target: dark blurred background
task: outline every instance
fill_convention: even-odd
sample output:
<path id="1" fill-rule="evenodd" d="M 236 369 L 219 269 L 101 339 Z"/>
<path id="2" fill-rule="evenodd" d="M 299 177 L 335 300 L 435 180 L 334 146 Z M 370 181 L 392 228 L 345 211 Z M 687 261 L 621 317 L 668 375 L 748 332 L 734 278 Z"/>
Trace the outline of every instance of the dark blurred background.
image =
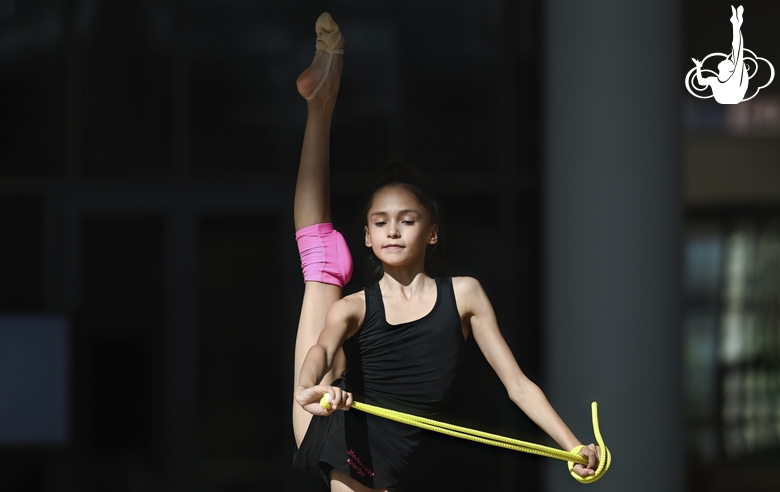
<path id="1" fill-rule="evenodd" d="M 776 81 L 750 101 L 728 107 L 688 95 L 682 81 L 694 58 L 730 50 L 729 2 L 250 2 L 32 2 L 0 1 L 0 491 L 322 491 L 319 478 L 292 472 L 291 394 L 293 346 L 303 287 L 292 222 L 292 198 L 307 107 L 294 83 L 314 54 L 314 22 L 321 11 L 331 12 L 347 39 L 344 76 L 332 136 L 333 213 L 359 263 L 362 202 L 383 165 L 396 160 L 421 167 L 447 212 L 448 257 L 458 272 L 479 277 L 493 303 L 502 331 L 524 371 L 542 387 L 581 440 L 592 441 L 586 397 L 604 401 L 601 430 L 615 441 L 616 468 L 598 486 L 608 490 L 760 491 L 780 488 L 774 465 L 780 451 L 780 99 Z M 403 490 L 563 490 L 544 472 L 566 475 L 564 464 L 437 436 Z M 469 371 L 447 416 L 448 420 L 531 441 L 552 443 L 514 406 L 472 340 L 468 357 Z M 647 330 L 632 336 L 621 320 L 604 321 L 610 350 L 598 353 L 584 342 L 568 360 L 562 341 L 590 338 L 584 313 L 603 302 L 632 321 L 644 316 L 618 299 L 587 296 L 614 288 L 630 294 L 643 308 L 667 312 L 656 354 Z M 777 1 L 745 1 L 745 45 L 780 68 Z M 629 390 L 644 374 L 674 383 L 638 402 L 664 418 L 652 423 L 613 401 L 633 401 Z M 632 139 L 599 127 L 604 120 L 628 127 L 640 120 L 635 162 L 620 160 L 611 150 Z M 570 228 L 554 205 L 566 202 L 576 210 L 619 210 L 625 222 L 576 218 Z M 578 171 L 592 169 L 582 147 L 634 188 Z M 597 93 L 646 101 L 639 110 L 623 114 L 624 105 L 599 100 Z M 588 38 L 567 26 L 596 19 L 611 22 Z M 602 246 L 635 237 L 641 246 L 621 257 Z M 647 284 L 630 266 L 642 262 L 665 276 Z M 580 94 L 599 74 L 628 77 Z M 664 148 L 660 175 L 641 158 Z M 653 263 L 655 231 L 662 231 L 666 254 Z M 640 75 L 648 62 L 663 81 L 663 90 Z M 587 365 L 595 356 L 609 366 L 609 376 Z M 588 385 L 587 395 L 570 391 L 561 380 Z M 366 285 L 358 269 L 346 294 Z M 598 109 L 592 112 L 568 101 L 563 92 Z M 626 49 L 637 57 L 611 57 L 611 49 Z M 646 365 L 634 357 L 644 350 L 655 363 Z M 585 148 L 567 134 L 585 135 Z M 672 449 L 648 446 L 655 438 Z M 582 291 L 568 296 L 580 278 Z M 644 191 L 649 201 L 631 202 Z"/>

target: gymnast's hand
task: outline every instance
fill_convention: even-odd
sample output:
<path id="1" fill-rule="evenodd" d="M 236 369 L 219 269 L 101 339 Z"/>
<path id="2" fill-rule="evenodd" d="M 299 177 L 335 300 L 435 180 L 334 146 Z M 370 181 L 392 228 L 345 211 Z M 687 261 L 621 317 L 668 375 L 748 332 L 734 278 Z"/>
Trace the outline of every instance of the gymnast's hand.
<path id="1" fill-rule="evenodd" d="M 297 386 L 295 393 L 295 398 L 298 404 L 306 411 L 314 415 L 326 416 L 332 413 L 336 410 L 349 410 L 353 402 L 353 398 L 352 394 L 338 387 L 323 385 L 319 385 L 308 388 Z M 321 397 L 327 393 L 330 395 L 330 401 L 331 409 L 325 409 L 320 404 Z"/>
<path id="2" fill-rule="evenodd" d="M 579 464 L 575 464 L 572 470 L 579 475 L 583 477 L 587 477 L 593 475 L 599 464 L 601 456 L 600 447 L 592 443 L 582 447 L 578 453 L 582 456 L 588 459 L 588 465 L 586 466 Z"/>

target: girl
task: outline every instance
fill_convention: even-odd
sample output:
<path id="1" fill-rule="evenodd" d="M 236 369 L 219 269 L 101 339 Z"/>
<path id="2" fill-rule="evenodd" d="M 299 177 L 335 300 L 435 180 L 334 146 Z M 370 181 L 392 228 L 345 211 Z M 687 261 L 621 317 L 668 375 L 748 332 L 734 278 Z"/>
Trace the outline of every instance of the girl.
<path id="1" fill-rule="evenodd" d="M 457 382 L 465 341 L 471 335 L 504 384 L 512 401 L 567 451 L 581 444 L 549 404 L 541 390 L 523 374 L 500 332 L 490 303 L 478 280 L 470 277 L 432 278 L 426 274 L 426 251 L 439 241 L 438 205 L 418 186 L 406 178 L 392 178 L 379 185 L 369 199 L 365 215 L 365 243 L 382 267 L 381 281 L 363 291 L 341 298 L 341 289 L 352 273 L 351 258 L 342 237 L 330 225 L 329 178 L 329 140 L 331 120 L 339 87 L 345 41 L 329 14 L 323 13 L 317 21 L 317 51 L 312 65 L 297 79 L 298 92 L 308 101 L 308 114 L 296 190 L 294 215 L 305 280 L 305 288 L 296 346 L 293 422 L 297 447 L 295 466 L 321 472 L 333 491 L 394 490 L 427 431 L 350 409 L 353 399 L 414 414 L 432 417 L 445 406 Z M 575 471 L 582 476 L 592 475 L 598 464 L 598 450 L 592 443 L 580 452 L 589 459 L 589 466 L 575 465 Z M 319 403 L 324 393 L 331 395 L 331 409 L 326 410 Z"/>

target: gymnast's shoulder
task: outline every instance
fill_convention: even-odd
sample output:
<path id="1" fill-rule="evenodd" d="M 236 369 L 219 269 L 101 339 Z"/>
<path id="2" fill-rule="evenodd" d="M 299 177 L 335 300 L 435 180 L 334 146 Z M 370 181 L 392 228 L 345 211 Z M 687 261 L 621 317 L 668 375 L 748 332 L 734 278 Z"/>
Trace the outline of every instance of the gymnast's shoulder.
<path id="1" fill-rule="evenodd" d="M 362 325 L 366 310 L 365 291 L 360 291 L 355 293 L 348 295 L 336 301 L 329 309 L 327 317 L 328 323 L 346 323 L 350 334 L 355 332 Z"/>
<path id="2" fill-rule="evenodd" d="M 452 279 L 453 290 L 455 291 L 456 296 L 472 296 L 478 294 L 484 294 L 484 290 L 480 282 L 476 278 L 469 276 L 453 276 Z"/>
<path id="3" fill-rule="evenodd" d="M 458 306 L 458 310 L 463 314 L 468 313 L 473 313 L 474 309 L 486 302 L 490 303 L 481 283 L 475 277 L 462 276 L 464 277 L 452 277 L 452 289 L 455 293 L 455 302 Z"/>

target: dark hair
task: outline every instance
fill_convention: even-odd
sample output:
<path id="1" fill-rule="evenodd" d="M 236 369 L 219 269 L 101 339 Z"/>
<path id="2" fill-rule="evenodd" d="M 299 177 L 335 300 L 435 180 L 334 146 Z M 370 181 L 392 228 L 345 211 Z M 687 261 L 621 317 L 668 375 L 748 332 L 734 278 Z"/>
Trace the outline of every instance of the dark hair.
<path id="1" fill-rule="evenodd" d="M 436 243 L 427 245 L 424 267 L 427 275 L 434 276 L 448 276 L 452 271 L 446 260 L 445 249 L 445 215 L 444 210 L 437 201 L 433 199 L 423 186 L 423 179 L 419 170 L 415 168 L 396 163 L 392 163 L 386 168 L 383 179 L 375 187 L 369 196 L 363 209 L 361 223 L 365 226 L 368 213 L 377 194 L 383 189 L 394 186 L 400 186 L 417 199 L 422 206 L 431 214 L 432 222 L 438 226 L 438 239 Z M 366 252 L 363 261 L 363 270 L 367 281 L 372 284 L 381 279 L 384 274 L 382 263 L 376 256 L 371 248 L 365 248 Z"/>

